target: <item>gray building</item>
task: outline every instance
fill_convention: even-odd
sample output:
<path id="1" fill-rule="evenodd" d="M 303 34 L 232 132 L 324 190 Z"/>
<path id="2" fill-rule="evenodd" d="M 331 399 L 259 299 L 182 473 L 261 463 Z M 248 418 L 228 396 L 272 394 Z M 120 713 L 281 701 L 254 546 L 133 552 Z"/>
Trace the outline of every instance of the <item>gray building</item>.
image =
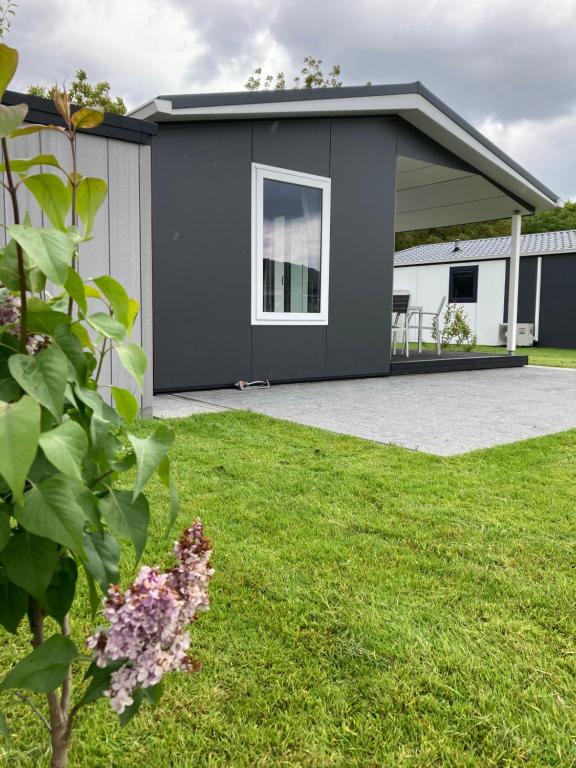
<path id="1" fill-rule="evenodd" d="M 230 385 L 240 379 L 267 378 L 275 382 L 391 374 L 390 348 L 395 232 L 508 217 L 518 223 L 521 216 L 556 206 L 558 198 L 418 83 L 403 85 L 248 93 L 161 96 L 133 111 L 133 116 L 158 124 L 152 155 L 153 281 L 155 354 L 154 385 L 158 392 Z"/>

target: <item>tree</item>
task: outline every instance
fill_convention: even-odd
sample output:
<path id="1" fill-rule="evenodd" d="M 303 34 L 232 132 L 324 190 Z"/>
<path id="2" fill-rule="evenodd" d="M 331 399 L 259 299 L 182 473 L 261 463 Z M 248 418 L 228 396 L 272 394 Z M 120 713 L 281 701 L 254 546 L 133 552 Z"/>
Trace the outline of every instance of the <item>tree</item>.
<path id="1" fill-rule="evenodd" d="M 325 78 L 321 66 L 323 61 L 310 56 L 306 56 L 299 74 L 293 78 L 294 88 L 302 88 L 307 89 L 329 87 L 342 87 L 342 82 L 339 78 L 341 74 L 341 69 L 339 65 L 333 65 Z M 275 76 L 269 74 L 262 78 L 262 68 L 258 67 L 248 79 L 244 86 L 248 91 L 269 90 L 284 90 L 286 86 L 286 76 L 282 71 Z"/>
<path id="2" fill-rule="evenodd" d="M 100 81 L 93 85 L 89 83 L 87 74 L 83 69 L 78 69 L 75 74 L 75 78 L 72 82 L 68 90 L 69 97 L 72 103 L 79 106 L 84 106 L 102 110 L 109 113 L 124 115 L 127 111 L 125 103 L 121 97 L 110 97 L 110 83 L 106 81 Z M 54 99 L 57 90 L 56 86 L 49 87 L 41 85 L 31 85 L 26 92 L 30 95 L 46 98 Z"/>
<path id="3" fill-rule="evenodd" d="M 2 106 L 0 125 L 1 171 L 11 223 L 5 228 L 7 244 L 0 252 L 0 625 L 13 635 L 27 623 L 32 652 L 17 661 L 0 682 L 0 692 L 12 692 L 28 704 L 50 734 L 52 768 L 66 768 L 71 734 L 78 710 L 104 695 L 124 726 L 143 703 L 158 704 L 164 672 L 196 670 L 199 664 L 187 656 L 189 640 L 186 628 L 208 604 L 208 584 L 212 574 L 209 542 L 205 539 L 200 521 L 185 530 L 174 547 L 175 567 L 164 570 L 143 566 L 126 591 L 118 589 L 122 556 L 119 539 L 132 543 L 138 563 L 147 541 L 150 512 L 145 487 L 154 473 L 169 491 L 168 532 L 178 515 L 178 499 L 168 456 L 175 433 L 162 423 L 146 436 L 131 430 L 139 404 L 130 390 L 112 386 L 113 408 L 99 394 L 98 383 L 105 355 L 114 355 L 141 388 L 147 360 L 141 347 L 130 340 L 139 305 L 112 276 L 103 275 L 84 280 L 77 268 L 83 243 L 91 239 L 95 217 L 108 196 L 105 181 L 81 175 L 77 160 L 77 130 L 98 127 L 105 115 L 87 105 L 72 113 L 70 94 L 55 88 L 54 101 L 64 125 L 26 125 L 27 105 Z M 49 130 L 70 148 L 69 170 L 52 153 L 17 159 L 11 156 L 14 138 Z M 73 620 L 78 611 L 77 585 L 83 583 L 81 591 L 89 595 L 93 619 L 101 605 L 106 626 L 94 629 L 81 652 L 75 642 Z M 13 49 L 0 43 L 0 99 L 15 73 L 19 54 Z M 41 207 L 45 226 L 34 227 L 18 193 L 24 189 Z M 0 714 L 0 735 L 7 737 L 11 724 Z M 47 715 L 39 708 L 38 693 L 45 697 Z"/>
<path id="4" fill-rule="evenodd" d="M 396 234 L 396 250 L 401 250 L 425 244 L 497 237 L 510 236 L 510 219 L 502 219 L 489 222 L 485 222 L 438 228 L 432 228 Z M 567 201 L 562 207 L 537 213 L 531 216 L 524 216 L 522 220 L 522 234 L 576 229 L 576 202 Z"/>
<path id="5" fill-rule="evenodd" d="M 15 14 L 15 11 L 17 4 L 11 0 L 7 0 L 6 4 L 0 4 L 0 39 L 3 39 L 5 34 L 10 30 L 12 18 Z"/>

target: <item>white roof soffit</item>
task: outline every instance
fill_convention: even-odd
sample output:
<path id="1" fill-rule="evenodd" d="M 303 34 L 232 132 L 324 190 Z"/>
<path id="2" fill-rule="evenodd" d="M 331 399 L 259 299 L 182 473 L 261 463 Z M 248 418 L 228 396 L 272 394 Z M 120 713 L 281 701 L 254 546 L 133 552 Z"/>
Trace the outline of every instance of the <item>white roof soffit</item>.
<path id="1" fill-rule="evenodd" d="M 466 130 L 460 123 L 465 121 L 452 118 L 448 112 L 441 109 L 421 92 L 413 92 L 369 95 L 370 87 L 357 89 L 363 95 L 328 98 L 304 98 L 300 100 L 291 91 L 289 100 L 280 100 L 278 92 L 274 92 L 274 100 L 249 102 L 244 97 L 248 94 L 239 94 L 238 103 L 229 103 L 229 99 L 222 99 L 228 103 L 217 104 L 201 103 L 191 106 L 174 107 L 172 99 L 177 97 L 153 99 L 132 111 L 129 116 L 158 122 L 231 119 L 345 115 L 397 114 L 483 174 L 538 211 L 556 207 L 559 202 L 555 196 L 533 183 L 503 158 L 495 151 L 491 150 L 488 141 L 483 142 L 473 135 L 474 129 Z"/>

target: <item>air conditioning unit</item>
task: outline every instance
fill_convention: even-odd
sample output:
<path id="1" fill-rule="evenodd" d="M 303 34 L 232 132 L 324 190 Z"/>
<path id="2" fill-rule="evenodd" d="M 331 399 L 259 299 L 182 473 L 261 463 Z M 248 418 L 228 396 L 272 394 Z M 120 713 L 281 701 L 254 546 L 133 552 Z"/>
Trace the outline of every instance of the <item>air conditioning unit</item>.
<path id="1" fill-rule="evenodd" d="M 522 347 L 533 346 L 534 342 L 534 323 L 517 323 L 516 338 L 516 347 Z M 508 323 L 499 323 L 499 345 L 507 345 Z"/>

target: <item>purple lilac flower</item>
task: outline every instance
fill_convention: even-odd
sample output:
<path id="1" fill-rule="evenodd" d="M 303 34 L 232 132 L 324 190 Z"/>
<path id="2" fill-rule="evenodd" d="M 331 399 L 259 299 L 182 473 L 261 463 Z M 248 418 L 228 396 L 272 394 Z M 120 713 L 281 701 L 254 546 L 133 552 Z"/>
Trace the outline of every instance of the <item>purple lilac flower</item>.
<path id="1" fill-rule="evenodd" d="M 12 335 L 20 336 L 20 298 L 10 293 L 0 283 L 0 327 L 4 326 Z M 40 351 L 47 346 L 49 342 L 47 337 L 41 334 L 28 335 L 26 348 L 29 353 L 33 355 Z"/>
<path id="2" fill-rule="evenodd" d="M 207 611 L 209 606 L 208 585 L 213 572 L 210 562 L 211 544 L 204 536 L 201 522 L 197 520 L 192 528 L 185 529 L 173 550 L 180 564 L 162 573 L 158 568 L 144 566 L 131 586 L 122 594 L 117 586 L 111 586 L 104 601 L 104 615 L 110 625 L 107 629 L 100 629 L 87 640 L 87 647 L 93 651 L 97 666 L 105 668 L 112 662 L 126 662 L 111 674 L 110 687 L 105 693 L 115 711 L 120 714 L 133 703 L 133 693 L 138 688 L 148 688 L 158 683 L 165 673 L 172 671 L 191 671 L 199 665 L 187 655 L 190 639 L 185 627 L 195 619 L 197 611 Z"/>

